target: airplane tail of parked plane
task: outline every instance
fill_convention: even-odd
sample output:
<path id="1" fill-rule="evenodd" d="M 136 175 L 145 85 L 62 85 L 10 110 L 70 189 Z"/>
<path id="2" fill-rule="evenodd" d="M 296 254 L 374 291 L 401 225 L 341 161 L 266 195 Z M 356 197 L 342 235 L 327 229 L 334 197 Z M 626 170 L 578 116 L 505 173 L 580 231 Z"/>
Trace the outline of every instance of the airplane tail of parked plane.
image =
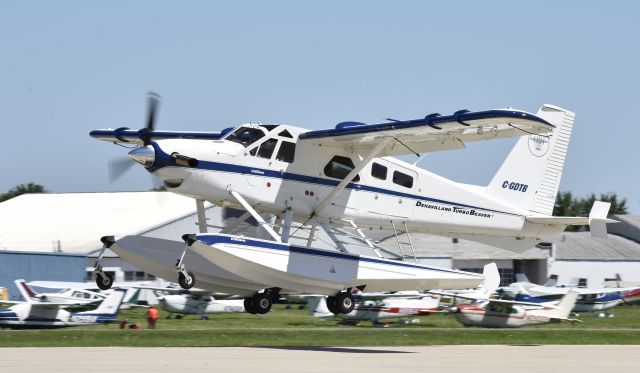
<path id="1" fill-rule="evenodd" d="M 77 315 L 97 315 L 103 317 L 115 317 L 119 310 L 126 293 L 126 290 L 116 289 L 109 294 L 99 305 L 96 309 L 89 311 L 81 312 L 75 314 Z"/>
<path id="2" fill-rule="evenodd" d="M 491 297 L 492 294 L 499 288 L 501 279 L 496 263 L 492 262 L 484 266 L 483 270 L 483 274 L 485 278 L 484 282 L 480 286 L 486 297 Z"/>
<path id="3" fill-rule="evenodd" d="M 487 192 L 491 195 L 508 204 L 534 215 L 544 215 L 551 217 L 562 174 L 572 131 L 575 114 L 559 107 L 547 104 L 542 106 L 536 115 L 544 119 L 555 126 L 552 134 L 529 134 L 520 138 L 487 187 Z"/>
<path id="4" fill-rule="evenodd" d="M 308 309 L 311 316 L 318 318 L 325 319 L 329 319 L 335 316 L 327 307 L 326 300 L 324 296 L 318 295 L 320 296 L 310 296 L 306 297 L 308 304 Z"/>
<path id="5" fill-rule="evenodd" d="M 31 302 L 33 298 L 37 298 L 39 294 L 32 289 L 26 282 L 24 279 L 18 279 L 14 281 L 14 282 L 19 291 L 26 302 Z"/>
<path id="6" fill-rule="evenodd" d="M 557 319 L 570 320 L 569 316 L 577 301 L 578 293 L 574 291 L 570 291 L 562 297 L 555 308 L 551 309 L 546 316 Z"/>

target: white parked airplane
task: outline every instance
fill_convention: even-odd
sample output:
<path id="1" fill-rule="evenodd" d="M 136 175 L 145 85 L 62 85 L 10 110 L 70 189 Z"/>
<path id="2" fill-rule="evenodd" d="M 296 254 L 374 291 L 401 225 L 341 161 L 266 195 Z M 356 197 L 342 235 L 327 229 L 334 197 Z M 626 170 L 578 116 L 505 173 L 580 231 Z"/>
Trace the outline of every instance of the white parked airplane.
<path id="1" fill-rule="evenodd" d="M 556 106 L 545 105 L 535 114 L 513 109 L 502 109 L 473 112 L 461 110 L 451 115 L 431 114 L 416 120 L 395 120 L 373 125 L 345 121 L 331 129 L 314 131 L 287 125 L 246 124 L 217 133 L 153 131 L 158 97 L 152 94 L 147 127 L 139 131 L 122 128 L 91 131 L 91 136 L 99 140 L 135 146 L 129 156 L 163 181 L 169 191 L 196 199 L 200 234 L 182 236 L 187 244 L 175 267 L 179 282 L 185 288 L 192 287 L 197 276 L 202 287 L 247 296 L 248 312 L 267 313 L 279 291 L 325 294 L 340 313 L 349 313 L 355 305 L 349 289 L 358 288 L 373 292 L 438 288 L 444 289 L 476 287 L 482 280 L 482 276 L 465 272 L 312 248 L 314 233 L 319 226 L 329 233 L 332 227 L 354 228 L 376 255 L 381 256 L 360 228 L 388 228 L 466 238 L 514 250 L 525 250 L 542 240 L 548 241 L 563 231 L 567 225 L 590 224 L 593 236 L 606 237 L 608 204 L 597 202 L 588 217 L 551 217 L 575 114 Z M 463 148 L 465 142 L 512 137 L 521 137 L 488 186 L 474 186 L 451 181 L 410 164 L 390 157 Z M 208 234 L 203 201 L 246 210 L 240 222 L 252 216 L 269 236 L 268 240 L 224 234 Z M 157 245 L 169 248 L 173 244 L 131 235 L 119 240 L 105 236 L 103 243 L 124 258 L 129 257 L 144 269 L 153 267 L 164 272 L 172 267 L 158 261 L 147 264 L 138 253 Z M 306 247 L 288 244 L 294 221 L 301 222 L 293 232 L 306 229 L 309 238 Z M 113 280 L 101 269 L 100 256 L 96 264 L 99 287 L 108 288 Z M 276 215 L 275 224 L 265 221 L 261 214 Z M 187 262 L 193 252 L 202 263 Z M 338 251 L 347 251 L 337 242 Z"/>
<path id="2" fill-rule="evenodd" d="M 186 290 L 181 288 L 178 289 L 170 287 L 161 288 L 144 286 L 137 288 L 153 290 L 161 307 L 171 314 L 177 314 L 182 315 L 195 314 L 199 315 L 202 320 L 208 319 L 207 314 L 224 313 L 234 313 L 245 312 L 244 303 L 244 299 L 216 299 L 213 292 L 202 289 L 190 289 Z"/>
<path id="3" fill-rule="evenodd" d="M 106 295 L 82 289 L 63 289 L 59 292 L 47 293 L 38 293 L 30 287 L 24 279 L 19 279 L 14 281 L 22 296 L 26 302 L 41 302 L 50 303 L 67 304 L 70 306 L 81 306 L 94 305 L 100 302 L 106 298 Z"/>
<path id="4" fill-rule="evenodd" d="M 534 304 L 527 302 L 521 302 L 497 299 L 492 299 L 475 302 L 471 304 L 455 306 L 450 309 L 460 323 L 466 326 L 477 326 L 493 328 L 516 328 L 525 326 L 545 324 L 554 322 L 565 321 L 575 322 L 580 320 L 569 318 L 578 295 L 575 291 L 570 291 L 562 297 L 556 306 L 548 304 Z"/>
<path id="5" fill-rule="evenodd" d="M 384 320 L 427 315 L 434 313 L 439 312 L 439 296 L 426 294 L 410 296 L 406 295 L 399 295 L 399 297 L 388 297 L 378 300 L 370 300 L 365 293 L 363 298 L 357 300 L 354 309 L 350 312 L 346 314 L 338 313 L 329 309 L 325 296 L 307 296 L 309 312 L 311 316 L 325 320 L 330 320 L 336 317 L 348 323 L 357 323 L 364 320 L 370 321 L 375 325 L 379 324 L 380 320 Z"/>
<path id="6" fill-rule="evenodd" d="M 629 293 L 629 298 L 637 288 L 578 288 L 561 285 L 549 286 L 543 286 L 534 284 L 527 281 L 523 281 L 510 284 L 509 286 L 502 289 L 505 294 L 518 301 L 541 303 L 554 302 L 570 291 L 576 292 L 578 297 L 572 312 L 593 312 L 607 311 L 625 302 L 625 298 Z"/>
<path id="7" fill-rule="evenodd" d="M 125 294 L 123 290 L 114 289 L 94 310 L 81 312 L 72 313 L 63 309 L 69 303 L 37 302 L 0 302 L 15 304 L 7 309 L 0 310 L 0 327 L 6 328 L 25 329 L 42 329 L 97 324 L 104 324 L 117 322 L 116 316 Z"/>

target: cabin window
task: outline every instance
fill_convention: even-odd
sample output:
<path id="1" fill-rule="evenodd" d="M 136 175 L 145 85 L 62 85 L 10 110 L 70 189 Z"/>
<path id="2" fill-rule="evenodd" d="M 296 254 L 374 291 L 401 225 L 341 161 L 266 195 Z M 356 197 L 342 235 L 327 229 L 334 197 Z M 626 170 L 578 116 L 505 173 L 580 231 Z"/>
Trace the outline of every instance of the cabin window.
<path id="1" fill-rule="evenodd" d="M 336 155 L 329 162 L 324 168 L 324 172 L 327 176 L 338 179 L 344 179 L 355 167 L 353 162 L 350 158 Z M 360 180 L 359 175 L 356 175 L 352 181 L 357 182 Z"/>
<path id="2" fill-rule="evenodd" d="M 295 143 L 286 141 L 282 141 L 276 157 L 277 160 L 280 161 L 291 163 L 294 161 L 295 151 L 295 147 L 296 147 Z"/>
<path id="3" fill-rule="evenodd" d="M 277 139 L 268 139 L 260 145 L 258 150 L 257 152 L 257 156 L 260 157 L 270 159 L 274 151 L 277 144 Z"/>
<path id="4" fill-rule="evenodd" d="M 403 186 L 407 188 L 412 188 L 413 184 L 413 177 L 398 171 L 394 171 L 393 176 L 393 183 Z"/>
<path id="5" fill-rule="evenodd" d="M 384 166 L 374 162 L 372 165 L 371 174 L 374 177 L 382 180 L 386 180 L 387 176 L 387 167 Z"/>
<path id="6" fill-rule="evenodd" d="M 225 139 L 231 141 L 242 144 L 245 148 L 265 136 L 264 132 L 260 129 L 247 127 L 241 127 L 226 137 Z"/>
<path id="7" fill-rule="evenodd" d="M 281 131 L 278 135 L 282 137 L 290 138 L 294 138 L 293 137 L 288 130 L 284 129 L 286 130 Z"/>

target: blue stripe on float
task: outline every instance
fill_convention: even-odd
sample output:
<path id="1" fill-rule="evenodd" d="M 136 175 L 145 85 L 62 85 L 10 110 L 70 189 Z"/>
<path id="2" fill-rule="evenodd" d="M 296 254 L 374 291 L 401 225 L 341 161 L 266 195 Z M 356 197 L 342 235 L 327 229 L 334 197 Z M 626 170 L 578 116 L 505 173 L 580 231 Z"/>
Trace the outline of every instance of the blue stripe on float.
<path id="1" fill-rule="evenodd" d="M 389 260 L 364 257 L 357 255 L 310 248 L 272 242 L 256 240 L 244 238 L 234 237 L 223 235 L 210 234 L 208 235 L 196 235 L 197 240 L 209 246 L 222 243 L 251 246 L 294 253 L 298 253 L 308 255 L 336 258 L 345 260 L 360 261 L 401 267 L 422 269 L 459 274 L 464 274 L 479 275 L 475 273 L 470 273 L 443 268 L 411 264 Z"/>

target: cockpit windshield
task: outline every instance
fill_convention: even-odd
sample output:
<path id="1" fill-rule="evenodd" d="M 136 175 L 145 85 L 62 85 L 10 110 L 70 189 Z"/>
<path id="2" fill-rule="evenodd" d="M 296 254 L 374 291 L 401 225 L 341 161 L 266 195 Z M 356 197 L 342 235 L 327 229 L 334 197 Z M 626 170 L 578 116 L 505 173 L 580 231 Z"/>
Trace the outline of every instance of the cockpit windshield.
<path id="1" fill-rule="evenodd" d="M 242 144 L 245 148 L 246 147 L 252 144 L 256 141 L 265 136 L 265 133 L 260 129 L 248 127 L 241 127 L 236 130 L 227 136 L 225 139 L 231 141 Z"/>

